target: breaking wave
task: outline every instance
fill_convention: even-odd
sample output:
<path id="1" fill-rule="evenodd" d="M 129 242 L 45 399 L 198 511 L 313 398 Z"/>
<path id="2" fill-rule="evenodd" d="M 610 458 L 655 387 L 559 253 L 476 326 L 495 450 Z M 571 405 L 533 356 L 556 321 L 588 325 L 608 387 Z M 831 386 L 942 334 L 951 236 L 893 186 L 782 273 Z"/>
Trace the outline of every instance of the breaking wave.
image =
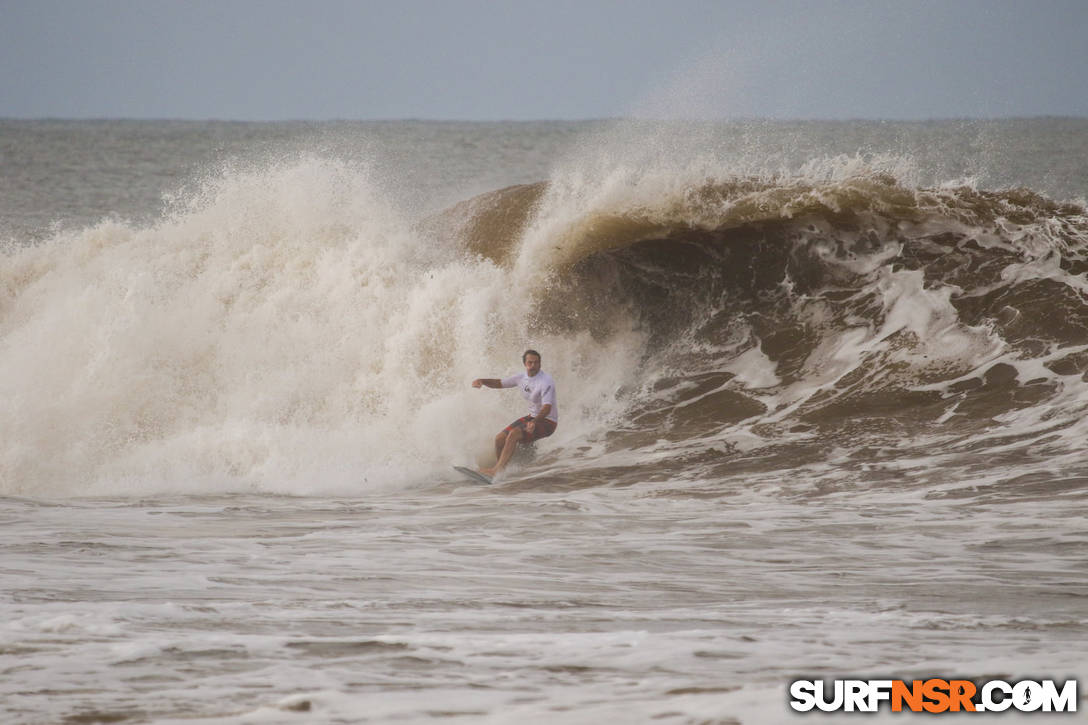
<path id="1" fill-rule="evenodd" d="M 993 472 L 994 455 L 1007 463 L 1006 478 L 1045 467 L 1073 476 L 1063 461 L 1079 461 L 1083 453 L 1083 415 L 1088 399 L 1088 310 L 1085 306 L 1088 224 L 1083 206 L 1053 201 L 1027 189 L 985 191 L 964 184 L 919 189 L 852 159 L 839 159 L 834 173 L 702 180 L 669 193 L 650 196 L 638 185 L 570 213 L 568 193 L 545 184 L 514 187 L 483 196 L 461 207 L 461 237 L 468 250 L 524 272 L 527 266 L 547 269 L 535 311 L 546 327 L 568 335 L 586 331 L 603 341 L 630 323 L 646 338 L 639 378 L 623 380 L 629 405 L 585 463 L 599 464 L 613 452 L 643 451 L 607 474 L 642 479 L 659 473 L 713 482 L 766 473 L 776 477 L 797 465 L 828 466 L 829 453 L 839 473 L 852 469 L 873 480 L 873 469 L 887 468 L 898 483 L 904 460 L 930 473 L 912 478 L 926 486 L 957 479 L 956 466 Z"/>
<path id="2" fill-rule="evenodd" d="M 786 174 L 647 174 L 606 179 L 568 175 L 489 192 L 419 221 L 397 213 L 365 169 L 314 157 L 269 169 L 221 173 L 151 226 L 112 221 L 4 254 L 0 274 L 0 385 L 7 404 L 0 420 L 0 493 L 39 496 L 195 491 L 357 492 L 435 480 L 453 464 L 485 456 L 492 433 L 520 411 L 518 399 L 469 389 L 471 378 L 516 370 L 521 349 L 537 347 L 560 387 L 564 420 L 523 473 L 538 483 L 621 484 L 668 478 L 705 486 L 789 485 L 785 472 L 808 470 L 803 488 L 824 492 L 851 480 L 913 482 L 934 496 L 1036 476 L 1075 482 L 1085 475 L 1083 417 L 1088 401 L 1087 217 L 1081 205 L 1057 202 L 1026 189 L 982 190 L 965 183 L 922 189 L 876 159 L 832 159 Z"/>

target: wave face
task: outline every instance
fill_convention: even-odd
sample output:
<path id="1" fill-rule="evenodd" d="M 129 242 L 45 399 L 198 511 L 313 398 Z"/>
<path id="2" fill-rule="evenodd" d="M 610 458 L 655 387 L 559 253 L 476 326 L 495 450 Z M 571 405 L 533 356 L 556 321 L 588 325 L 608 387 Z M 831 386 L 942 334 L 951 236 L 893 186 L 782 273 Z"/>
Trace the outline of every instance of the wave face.
<path id="1" fill-rule="evenodd" d="M 901 481 L 903 468 L 913 469 L 912 481 L 930 488 L 995 477 L 1005 481 L 1021 476 L 1076 480 L 1084 474 L 1084 413 L 1088 398 L 1088 309 L 1085 305 L 1088 225 L 1083 206 L 1057 203 L 1025 189 L 986 192 L 966 185 L 917 189 L 886 173 L 840 158 L 836 173 L 797 177 L 757 177 L 705 180 L 652 199 L 641 189 L 571 214 L 555 202 L 570 196 L 543 186 L 517 187 L 481 197 L 463 236 L 470 250 L 522 269 L 530 265 L 547 270 L 534 314 L 564 336 L 587 332 L 602 341 L 629 325 L 646 339 L 637 377 L 622 381 L 628 406 L 589 455 L 588 466 L 608 461 L 607 476 L 640 480 L 656 475 L 722 482 L 767 475 L 769 481 L 799 467 L 834 469 L 824 482 L 809 475 L 807 486 L 842 486 L 855 479 Z M 525 235 L 517 260 L 503 243 L 514 234 L 493 228 L 498 218 Z M 529 193 L 537 194 L 535 219 L 521 218 Z"/>
<path id="2" fill-rule="evenodd" d="M 145 225 L 110 220 L 5 253 L 0 280 L 0 387 L 7 403 L 0 417 L 0 494 L 38 496 L 261 490 L 285 493 L 352 492 L 424 482 L 486 454 L 492 433 L 521 411 L 519 398 L 469 389 L 472 378 L 511 373 L 526 346 L 544 351 L 544 367 L 559 381 L 564 415 L 559 431 L 522 472 L 532 485 L 617 484 L 666 479 L 726 492 L 740 485 L 773 485 L 802 495 L 859 483 L 922 486 L 929 495 L 957 495 L 965 489 L 1022 497 L 1033 485 L 1083 491 L 1088 390 L 1086 210 L 1024 189 L 985 191 L 966 184 L 917 186 L 891 162 L 849 156 L 818 161 L 791 173 L 739 173 L 723 167 L 598 177 L 558 172 L 545 181 L 495 189 L 418 220 L 396 209 L 366 166 L 306 157 L 253 170 L 222 172 L 178 200 L 158 221 Z"/>

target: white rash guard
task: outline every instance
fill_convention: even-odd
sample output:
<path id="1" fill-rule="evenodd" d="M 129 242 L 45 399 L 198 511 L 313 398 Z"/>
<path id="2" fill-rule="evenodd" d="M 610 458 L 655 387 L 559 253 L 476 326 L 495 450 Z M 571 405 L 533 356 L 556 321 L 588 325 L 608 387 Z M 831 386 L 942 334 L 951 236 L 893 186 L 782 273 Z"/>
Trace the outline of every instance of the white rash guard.
<path id="1" fill-rule="evenodd" d="M 529 414 L 535 418 L 545 404 L 550 404 L 551 408 L 546 418 L 558 424 L 558 407 L 554 380 L 546 373 L 542 371 L 531 377 L 525 371 L 500 380 L 503 388 L 520 387 L 523 396 L 529 403 Z"/>

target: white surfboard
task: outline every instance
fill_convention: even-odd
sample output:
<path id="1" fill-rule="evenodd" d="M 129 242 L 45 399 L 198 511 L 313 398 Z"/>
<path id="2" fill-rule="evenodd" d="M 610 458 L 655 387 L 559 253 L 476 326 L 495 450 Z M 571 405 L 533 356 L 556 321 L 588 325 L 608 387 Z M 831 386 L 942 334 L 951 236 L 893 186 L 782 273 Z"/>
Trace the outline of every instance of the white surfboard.
<path id="1" fill-rule="evenodd" d="M 492 479 L 484 474 L 466 467 L 460 466 L 453 466 L 453 469 L 474 482 L 487 485 L 494 483 Z"/>

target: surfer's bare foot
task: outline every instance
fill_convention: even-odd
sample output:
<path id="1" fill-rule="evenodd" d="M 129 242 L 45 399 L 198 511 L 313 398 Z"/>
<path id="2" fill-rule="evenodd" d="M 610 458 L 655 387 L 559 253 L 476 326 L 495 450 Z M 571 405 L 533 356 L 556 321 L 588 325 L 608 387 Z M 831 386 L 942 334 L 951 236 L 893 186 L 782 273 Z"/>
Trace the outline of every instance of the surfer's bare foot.
<path id="1" fill-rule="evenodd" d="M 487 467 L 479 469 L 481 473 L 488 476 L 492 476 L 496 475 L 497 471 L 495 468 L 485 468 Z"/>

